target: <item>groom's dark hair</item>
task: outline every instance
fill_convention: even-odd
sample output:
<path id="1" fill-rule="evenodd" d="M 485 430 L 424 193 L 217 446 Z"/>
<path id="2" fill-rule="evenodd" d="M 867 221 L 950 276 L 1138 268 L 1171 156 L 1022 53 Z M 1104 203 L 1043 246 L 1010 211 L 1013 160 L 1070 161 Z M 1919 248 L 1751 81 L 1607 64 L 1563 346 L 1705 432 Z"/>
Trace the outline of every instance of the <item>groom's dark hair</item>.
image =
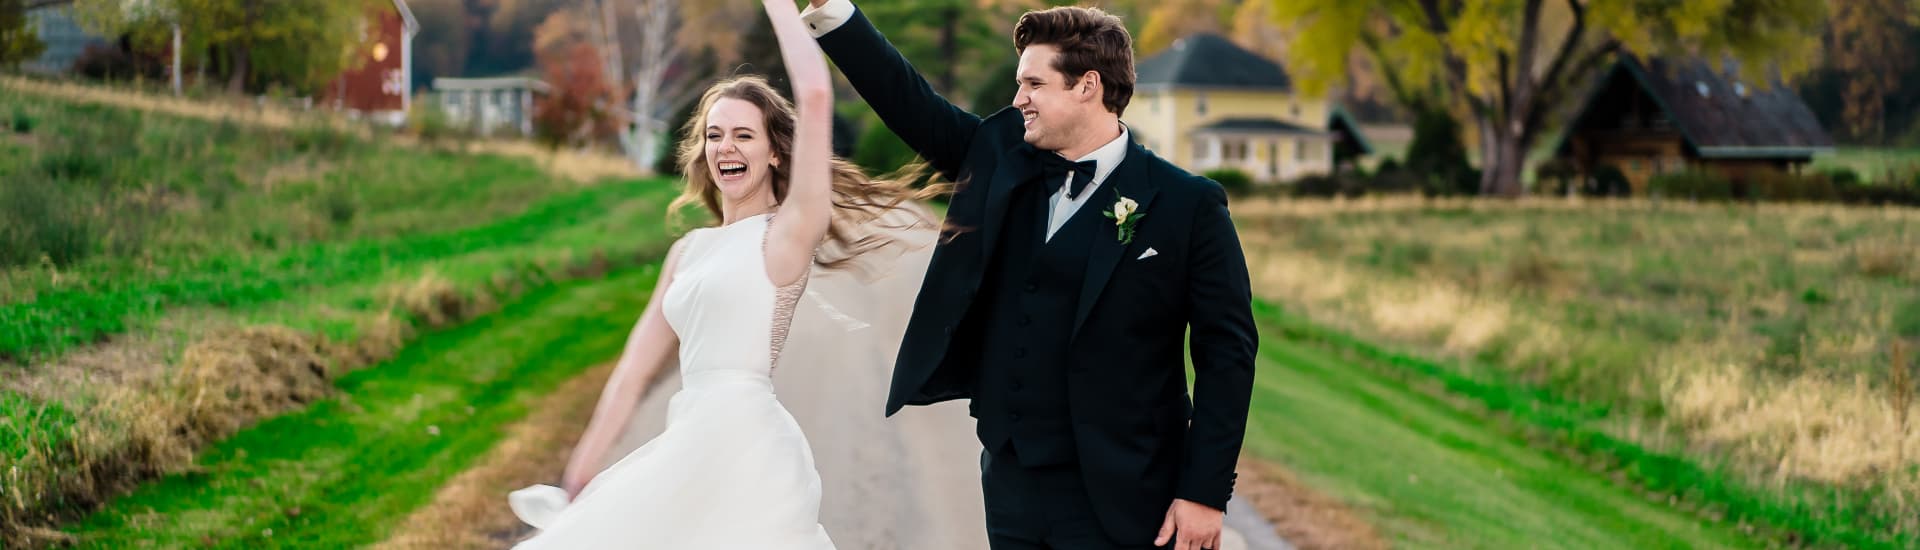
<path id="1" fill-rule="evenodd" d="M 1070 7 L 1057 7 L 1045 10 L 1026 12 L 1017 22 L 1014 32 L 1015 51 L 1020 52 L 1033 45 L 1051 45 L 1060 51 L 1053 68 L 1066 75 L 1066 86 L 1076 86 L 1079 77 L 1089 71 L 1097 72 L 1103 85 L 1103 104 L 1111 113 L 1121 115 L 1129 103 L 1134 89 L 1135 79 L 1131 37 L 1120 18 L 1096 8 Z"/>

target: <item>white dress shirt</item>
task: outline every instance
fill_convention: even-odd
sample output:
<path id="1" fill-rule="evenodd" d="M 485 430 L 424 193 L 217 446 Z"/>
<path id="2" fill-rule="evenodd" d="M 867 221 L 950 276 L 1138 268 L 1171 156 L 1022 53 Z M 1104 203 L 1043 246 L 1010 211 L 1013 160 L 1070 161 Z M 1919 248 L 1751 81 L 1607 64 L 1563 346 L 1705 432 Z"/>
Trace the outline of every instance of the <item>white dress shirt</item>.
<path id="1" fill-rule="evenodd" d="M 1050 212 L 1046 239 L 1050 240 L 1054 234 L 1066 221 L 1095 195 L 1097 190 L 1112 172 L 1125 158 L 1129 132 L 1122 124 L 1120 135 L 1113 140 L 1078 159 L 1072 159 L 1076 162 L 1091 160 L 1096 162 L 1096 168 L 1091 181 L 1076 198 L 1067 199 L 1066 195 L 1070 190 L 1074 173 L 1069 172 L 1059 191 L 1049 197 Z"/>
<path id="2" fill-rule="evenodd" d="M 801 13 L 802 20 L 808 25 L 810 33 L 817 39 L 837 28 L 852 18 L 856 10 L 850 0 L 831 0 L 818 8 L 810 6 Z"/>

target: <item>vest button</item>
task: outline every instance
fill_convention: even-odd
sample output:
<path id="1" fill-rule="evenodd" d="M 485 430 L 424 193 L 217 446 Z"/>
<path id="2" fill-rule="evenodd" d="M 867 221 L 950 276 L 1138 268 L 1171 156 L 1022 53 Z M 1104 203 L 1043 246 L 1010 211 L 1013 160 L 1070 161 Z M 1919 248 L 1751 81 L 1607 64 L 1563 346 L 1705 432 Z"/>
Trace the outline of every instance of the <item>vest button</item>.
<path id="1" fill-rule="evenodd" d="M 1011 421 L 1018 421 L 1021 419 L 1021 415 L 1017 412 L 1013 412 L 1009 414 Z"/>
<path id="2" fill-rule="evenodd" d="M 1028 283 L 1025 287 L 1025 291 L 1028 293 L 1033 293 L 1037 291 L 1037 285 L 1033 283 Z"/>
<path id="3" fill-rule="evenodd" d="M 1018 321 L 1018 326 L 1027 326 L 1031 324 L 1031 318 L 1027 315 L 1023 315 Z"/>
<path id="4" fill-rule="evenodd" d="M 1024 348 L 1019 348 L 1015 350 L 1014 355 L 1015 358 L 1025 358 L 1027 355 L 1027 350 Z"/>
<path id="5" fill-rule="evenodd" d="M 1023 387 L 1021 383 L 1016 380 L 1016 381 L 1011 382 L 1010 386 L 1013 391 L 1020 391 Z"/>

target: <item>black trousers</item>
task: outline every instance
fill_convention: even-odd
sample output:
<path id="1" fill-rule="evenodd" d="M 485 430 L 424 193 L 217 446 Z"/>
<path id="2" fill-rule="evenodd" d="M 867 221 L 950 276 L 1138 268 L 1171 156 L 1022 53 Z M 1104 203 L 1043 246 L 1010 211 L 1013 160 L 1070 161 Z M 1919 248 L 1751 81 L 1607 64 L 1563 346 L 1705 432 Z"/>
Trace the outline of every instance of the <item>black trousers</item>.
<path id="1" fill-rule="evenodd" d="M 997 448 L 983 450 L 981 463 L 988 538 L 992 550 L 1147 550 L 1172 546 L 1155 547 L 1151 540 L 1117 541 L 1110 539 L 1096 517 L 1078 466 L 1072 463 L 1028 468 L 1021 466 L 1010 443 Z"/>

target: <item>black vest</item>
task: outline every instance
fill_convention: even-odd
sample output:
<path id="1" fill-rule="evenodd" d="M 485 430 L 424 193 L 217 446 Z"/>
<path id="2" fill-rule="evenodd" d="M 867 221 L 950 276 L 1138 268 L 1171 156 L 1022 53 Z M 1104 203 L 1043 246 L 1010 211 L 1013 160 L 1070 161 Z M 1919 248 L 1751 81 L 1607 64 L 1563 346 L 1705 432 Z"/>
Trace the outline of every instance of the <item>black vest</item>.
<path id="1" fill-rule="evenodd" d="M 1092 242 L 1101 219 L 1096 201 L 1085 203 L 1049 240 L 1045 239 L 1050 198 L 1047 186 L 1033 180 L 1017 189 L 1011 197 L 995 257 L 991 259 L 973 315 L 971 333 L 979 336 L 978 367 L 973 403 L 979 439 L 991 451 L 1010 440 L 1022 465 L 1033 466 L 1074 462 L 1076 457 L 1067 394 L 1068 351 L 1072 325 Z"/>

